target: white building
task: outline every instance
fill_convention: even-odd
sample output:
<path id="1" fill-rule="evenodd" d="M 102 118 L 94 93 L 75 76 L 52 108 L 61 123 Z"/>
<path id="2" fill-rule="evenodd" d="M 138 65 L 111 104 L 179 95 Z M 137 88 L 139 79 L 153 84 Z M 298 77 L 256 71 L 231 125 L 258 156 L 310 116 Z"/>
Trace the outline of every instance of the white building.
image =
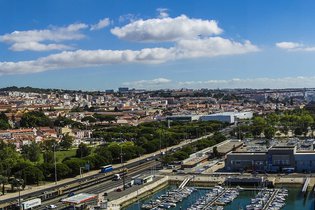
<path id="1" fill-rule="evenodd" d="M 238 119 L 250 119 L 253 117 L 253 113 L 251 112 L 224 112 L 222 113 L 216 113 L 214 114 L 201 116 L 200 119 L 202 121 L 217 121 L 226 122 L 231 124 L 235 123 Z"/>

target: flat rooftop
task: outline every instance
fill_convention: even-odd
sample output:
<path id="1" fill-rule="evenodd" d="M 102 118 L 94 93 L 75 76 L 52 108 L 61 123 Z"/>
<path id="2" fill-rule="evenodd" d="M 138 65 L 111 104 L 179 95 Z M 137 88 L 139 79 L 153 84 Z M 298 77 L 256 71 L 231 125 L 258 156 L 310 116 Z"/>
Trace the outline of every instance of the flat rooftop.
<path id="1" fill-rule="evenodd" d="M 96 198 L 98 196 L 95 194 L 81 193 L 64 199 L 62 199 L 62 202 L 67 203 L 76 204 L 80 204 Z"/>

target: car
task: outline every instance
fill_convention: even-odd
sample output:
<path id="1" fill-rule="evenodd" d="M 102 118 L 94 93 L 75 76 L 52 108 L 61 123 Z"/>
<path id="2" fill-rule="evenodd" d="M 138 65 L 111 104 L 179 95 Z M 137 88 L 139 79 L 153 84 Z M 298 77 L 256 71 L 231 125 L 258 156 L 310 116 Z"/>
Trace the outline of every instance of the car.
<path id="1" fill-rule="evenodd" d="M 45 207 L 48 209 L 56 209 L 58 207 L 56 205 L 52 204 Z"/>
<path id="2" fill-rule="evenodd" d="M 117 192 L 121 192 L 123 190 L 121 188 L 117 188 L 116 191 Z"/>

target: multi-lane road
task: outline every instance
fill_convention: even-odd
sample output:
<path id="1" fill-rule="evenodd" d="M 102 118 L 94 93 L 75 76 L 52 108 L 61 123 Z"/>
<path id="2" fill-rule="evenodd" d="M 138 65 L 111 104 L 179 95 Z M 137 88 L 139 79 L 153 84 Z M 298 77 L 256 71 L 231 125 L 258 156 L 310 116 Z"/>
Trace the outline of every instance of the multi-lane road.
<path id="1" fill-rule="evenodd" d="M 95 184 L 85 188 L 76 190 L 75 194 L 81 193 L 85 193 L 98 194 L 106 192 L 117 189 L 118 188 L 122 188 L 123 184 L 122 180 L 115 181 L 109 180 L 101 182 L 99 182 L 95 181 Z M 128 173 L 125 180 L 126 183 L 130 181 L 133 176 L 136 176 L 147 171 L 155 168 L 159 163 L 159 162 L 158 162 L 154 160 L 143 163 L 142 164 L 129 169 Z M 62 209 L 66 207 L 66 205 L 59 201 L 62 199 L 67 197 L 67 195 L 63 195 L 47 201 L 42 202 L 41 206 L 34 209 L 43 210 L 41 209 L 46 209 L 46 206 L 51 205 L 56 205 L 58 209 Z"/>

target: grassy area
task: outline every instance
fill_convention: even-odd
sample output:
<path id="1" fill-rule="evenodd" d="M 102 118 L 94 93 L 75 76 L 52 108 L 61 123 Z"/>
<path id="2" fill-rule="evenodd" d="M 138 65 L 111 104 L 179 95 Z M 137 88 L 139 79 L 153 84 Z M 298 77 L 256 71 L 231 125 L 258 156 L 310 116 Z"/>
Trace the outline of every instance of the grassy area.
<path id="1" fill-rule="evenodd" d="M 63 151 L 56 151 L 56 156 L 57 162 L 62 162 L 65 158 L 70 157 L 74 157 L 76 153 L 76 148 L 72 149 Z M 40 159 L 39 161 L 40 163 L 44 162 L 43 158 L 43 154 L 40 155 Z"/>
<path id="2" fill-rule="evenodd" d="M 62 162 L 62 160 L 68 157 L 72 157 L 76 155 L 76 149 L 71 149 L 67 151 L 58 151 L 56 152 L 56 156 L 57 162 Z"/>

